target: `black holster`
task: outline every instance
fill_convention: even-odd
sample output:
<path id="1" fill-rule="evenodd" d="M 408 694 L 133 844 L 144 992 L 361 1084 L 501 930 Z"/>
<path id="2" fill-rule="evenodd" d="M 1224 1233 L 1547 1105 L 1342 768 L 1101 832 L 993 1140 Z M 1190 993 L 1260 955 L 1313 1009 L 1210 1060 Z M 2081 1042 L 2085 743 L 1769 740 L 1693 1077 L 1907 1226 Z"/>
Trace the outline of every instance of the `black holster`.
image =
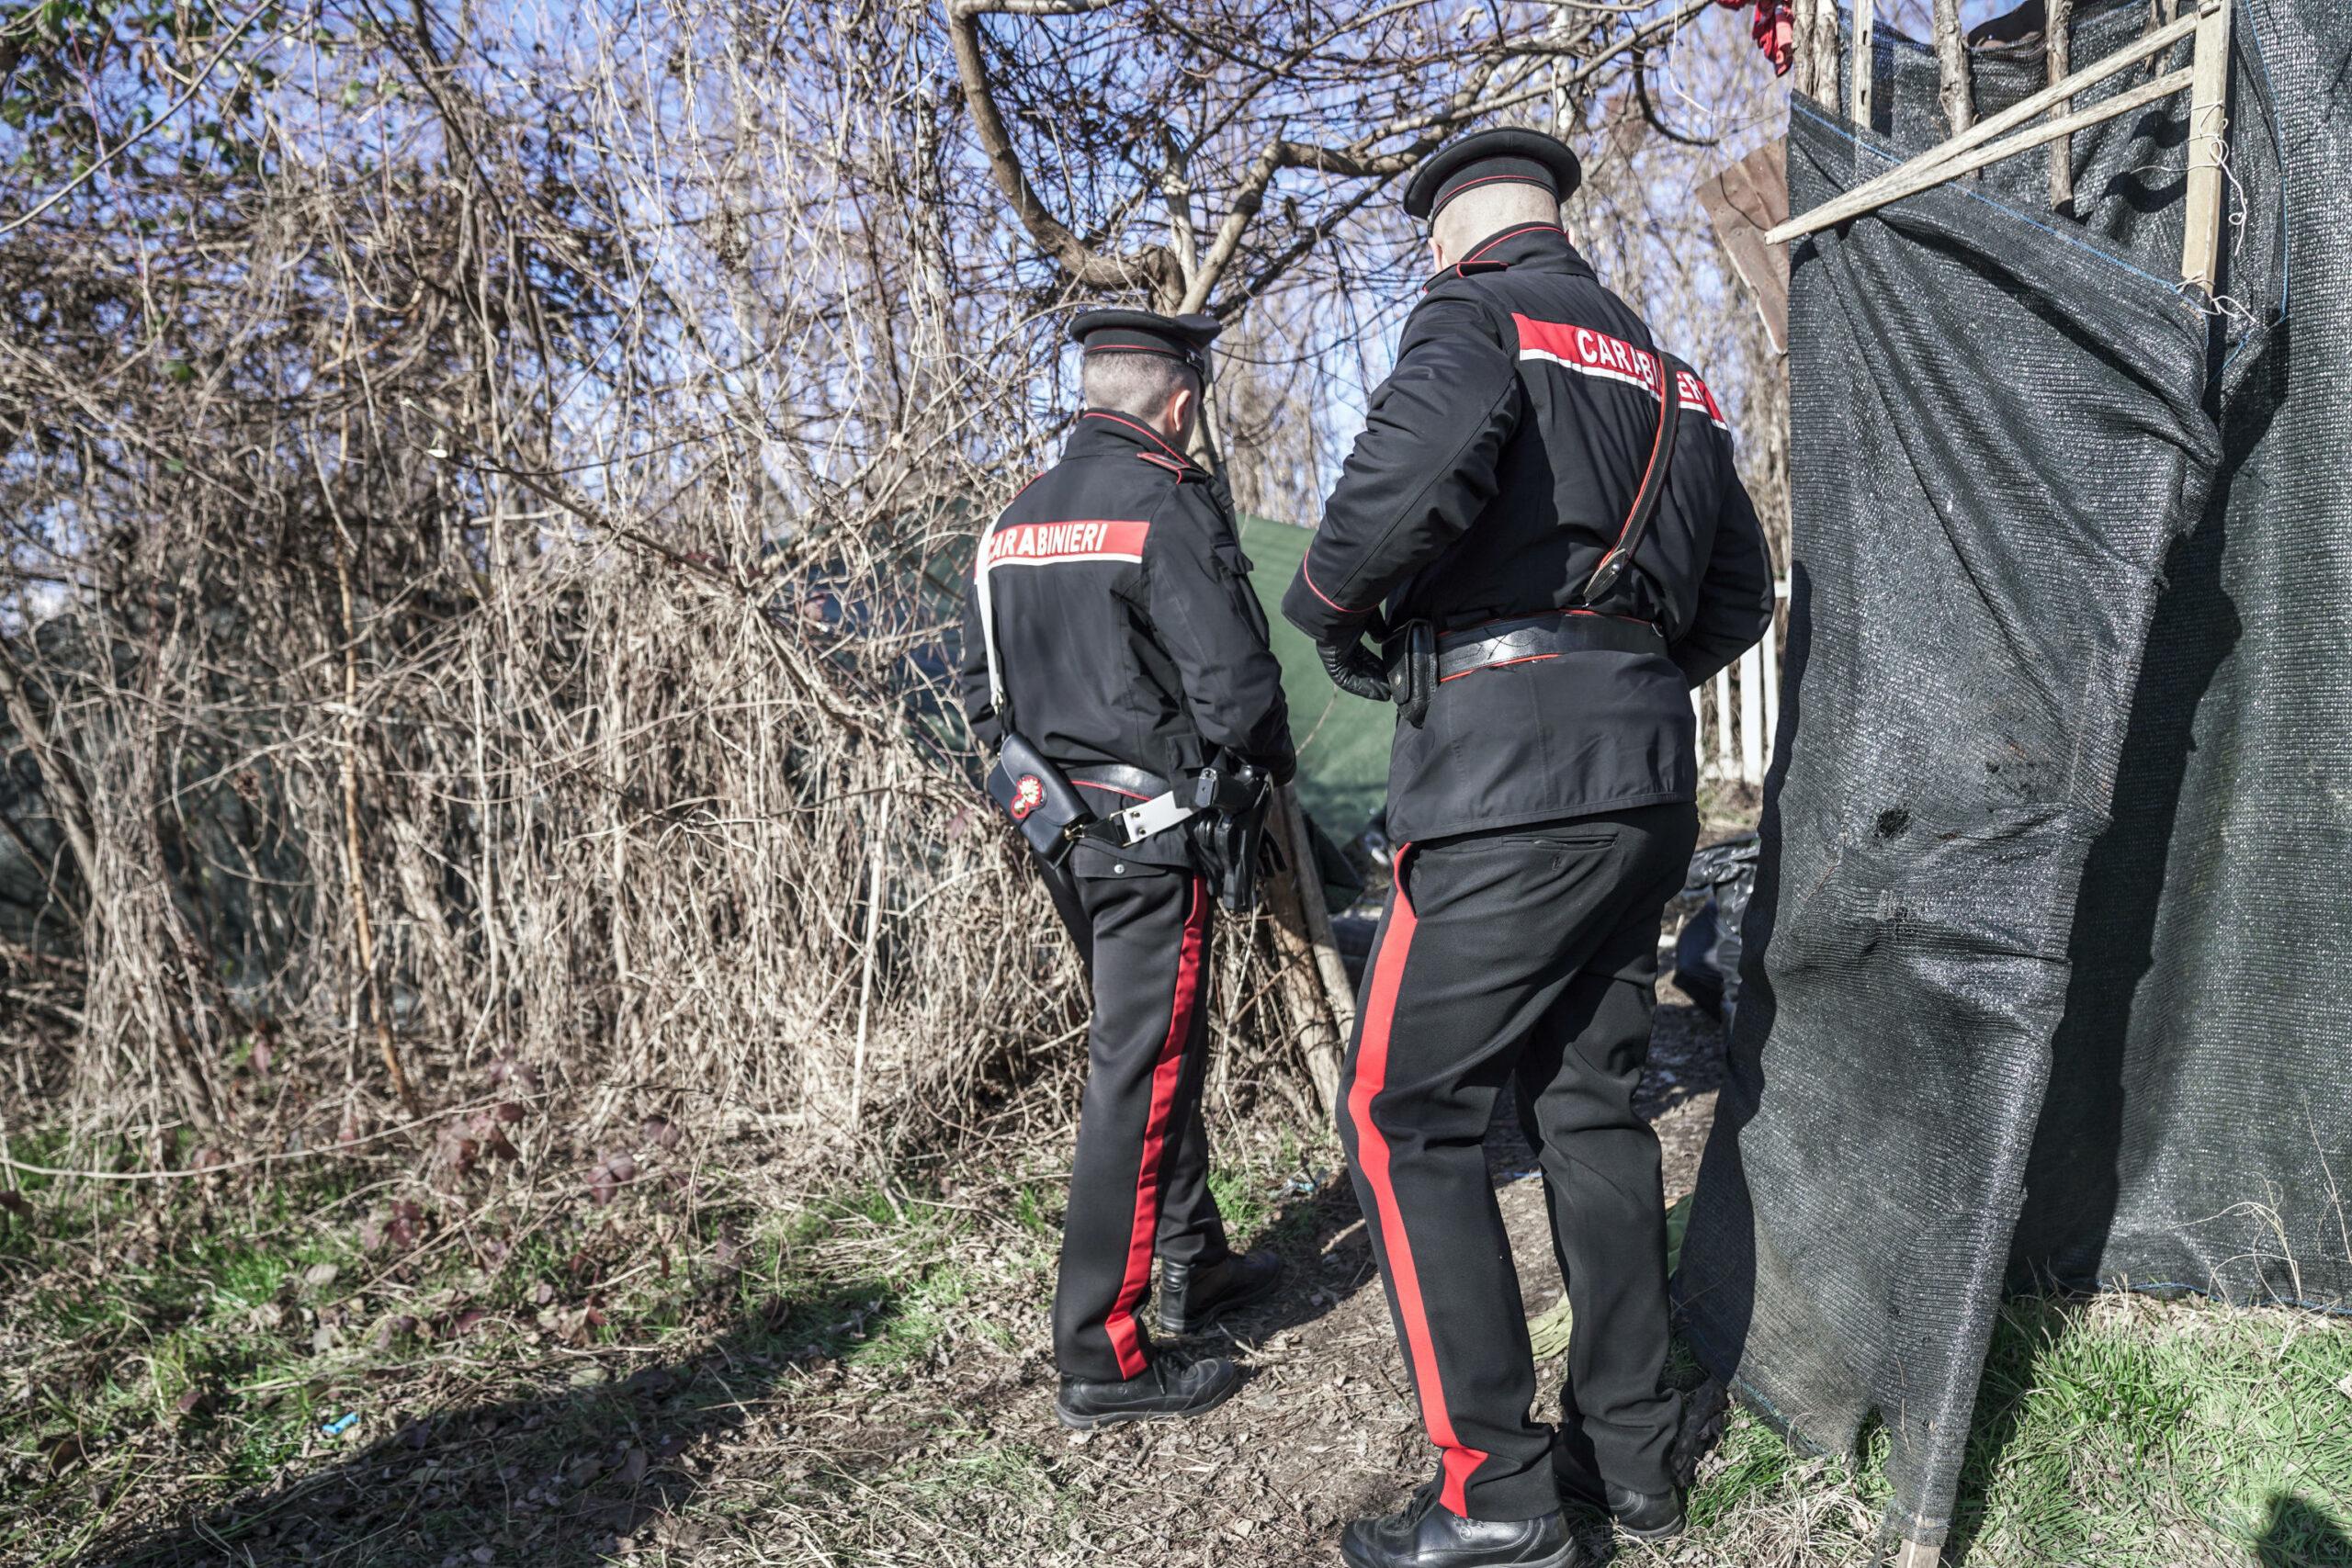
<path id="1" fill-rule="evenodd" d="M 1021 831 L 1034 852 L 1049 865 L 1058 865 L 1096 818 L 1094 813 L 1064 773 L 1021 736 L 1008 731 L 987 782 L 988 793 Z"/>
<path id="2" fill-rule="evenodd" d="M 1392 697 L 1404 721 L 1418 728 L 1424 723 L 1439 676 L 1436 627 L 1430 619 L 1420 618 L 1404 623 L 1382 639 L 1382 652 Z"/>
<path id="3" fill-rule="evenodd" d="M 1220 903 L 1229 911 L 1243 912 L 1254 908 L 1265 818 L 1272 793 L 1267 775 L 1254 765 L 1244 763 L 1235 767 L 1211 766 L 1195 777 L 1193 802 L 1202 813 L 1192 819 L 1193 842 L 1206 874 L 1216 884 Z"/>

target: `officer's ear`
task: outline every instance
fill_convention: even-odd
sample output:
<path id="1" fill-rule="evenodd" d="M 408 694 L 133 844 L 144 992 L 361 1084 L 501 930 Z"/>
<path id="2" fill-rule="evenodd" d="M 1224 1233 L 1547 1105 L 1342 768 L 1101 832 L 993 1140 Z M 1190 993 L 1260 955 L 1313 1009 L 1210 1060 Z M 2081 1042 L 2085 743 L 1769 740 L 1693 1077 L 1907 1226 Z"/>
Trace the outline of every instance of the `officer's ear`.
<path id="1" fill-rule="evenodd" d="M 1189 380 L 1180 378 L 1180 382 L 1170 393 L 1163 412 L 1163 429 L 1173 438 L 1182 439 L 1189 434 L 1193 419 L 1198 406 L 1199 395 L 1197 386 Z"/>

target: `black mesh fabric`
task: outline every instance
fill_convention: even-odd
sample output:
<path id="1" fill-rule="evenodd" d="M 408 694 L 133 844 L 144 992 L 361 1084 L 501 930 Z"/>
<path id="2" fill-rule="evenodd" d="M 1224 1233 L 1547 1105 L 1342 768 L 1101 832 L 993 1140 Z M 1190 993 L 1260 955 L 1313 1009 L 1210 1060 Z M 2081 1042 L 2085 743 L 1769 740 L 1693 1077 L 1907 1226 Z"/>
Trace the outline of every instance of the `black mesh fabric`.
<path id="1" fill-rule="evenodd" d="M 1794 530 L 1788 672 L 1729 1063 L 1676 1286 L 1700 1358 L 1772 1418 L 1820 1447 L 1849 1449 L 1873 1419 L 1889 1430 L 1893 1531 L 1931 1544 L 1947 1533 L 1988 1337 L 2003 1288 L 2045 1281 L 2197 1289 L 2235 1300 L 2351 1305 L 2352 907 L 2333 868 L 2352 863 L 2352 234 L 2342 195 L 2352 140 L 2352 8 L 2340 0 L 2237 0 L 2229 144 L 2233 223 L 2218 311 L 2199 310 L 2177 288 L 2188 131 L 2185 94 L 2075 138 L 2078 220 L 2052 215 L 2038 152 L 1796 244 L 1791 304 Z M 1883 33 L 1869 130 L 1798 99 L 1788 147 L 1792 208 L 1809 209 L 1944 136 L 1931 57 Z M 2039 43 L 1975 58 L 1977 110 L 1989 115 L 2045 84 Z M 2125 0 L 2079 13 L 2073 58 L 2093 61 L 2139 34 L 2148 7 Z M 2076 100 L 2080 106 L 2148 80 L 2137 67 Z"/>

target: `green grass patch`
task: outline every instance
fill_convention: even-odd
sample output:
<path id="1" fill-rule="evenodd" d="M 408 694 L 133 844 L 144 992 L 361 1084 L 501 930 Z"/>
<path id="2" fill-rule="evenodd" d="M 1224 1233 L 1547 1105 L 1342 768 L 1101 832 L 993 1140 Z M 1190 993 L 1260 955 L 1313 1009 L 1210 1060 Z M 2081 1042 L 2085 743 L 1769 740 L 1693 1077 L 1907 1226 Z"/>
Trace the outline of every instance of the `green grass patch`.
<path id="1" fill-rule="evenodd" d="M 2005 1306 L 1990 1349 L 1962 1472 L 1953 1545 L 1972 1564 L 2063 1563 L 2077 1568 L 2222 1564 L 2272 1568 L 2352 1568 L 2352 1325 L 2290 1312 L 2244 1313 L 2199 1303 L 2163 1304 L 2134 1298 L 2024 1299 Z M 1889 1498 L 1886 1433 L 1871 1431 L 1854 1462 L 1798 1454 L 1758 1418 L 1740 1414 L 1690 1502 L 1696 1540 L 1770 1540 L 1796 1532 L 1826 1561 L 1862 1560 Z"/>

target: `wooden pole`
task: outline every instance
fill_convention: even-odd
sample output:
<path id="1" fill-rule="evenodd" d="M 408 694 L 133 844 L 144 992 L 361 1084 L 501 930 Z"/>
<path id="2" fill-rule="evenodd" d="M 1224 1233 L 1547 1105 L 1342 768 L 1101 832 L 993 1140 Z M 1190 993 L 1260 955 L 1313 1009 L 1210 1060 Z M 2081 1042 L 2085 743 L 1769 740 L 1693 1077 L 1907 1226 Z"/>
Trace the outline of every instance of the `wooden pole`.
<path id="1" fill-rule="evenodd" d="M 1796 0 L 1792 8 L 1792 86 L 1796 93 L 1818 98 L 1820 94 L 1816 79 L 1813 39 L 1816 25 L 1813 0 Z"/>
<path id="2" fill-rule="evenodd" d="M 1308 1069 L 1327 1113 L 1336 1113 L 1342 1054 L 1354 1028 L 1354 998 L 1337 944 L 1305 817 L 1291 786 L 1277 788 L 1272 813 L 1292 872 L 1288 886 L 1277 876 L 1273 911 L 1278 930 L 1293 917 L 1292 956 L 1305 960 L 1310 970 L 1312 990 L 1308 1012 L 1320 1026 L 1312 1032 L 1305 1048 Z"/>
<path id="3" fill-rule="evenodd" d="M 1815 0 L 1816 17 L 1813 31 L 1814 70 L 1817 97 L 1834 108 L 1838 99 L 1838 0 Z"/>
<path id="4" fill-rule="evenodd" d="M 2190 140 L 2186 191 L 2186 218 L 2181 270 L 2183 278 L 2211 296 L 2217 283 L 2221 236 L 2224 227 L 2223 197 L 2233 4 L 2225 3 L 2201 13 L 2198 19 L 2190 74 Z"/>
<path id="5" fill-rule="evenodd" d="M 1871 124 L 1874 64 L 1874 0 L 1853 0 L 1853 39 L 1849 67 L 1850 85 L 1850 120 L 1860 130 L 1868 130 Z"/>
<path id="6" fill-rule="evenodd" d="M 2049 84 L 2063 83 L 2071 73 L 2071 22 L 2073 0 L 2046 0 L 2045 36 L 2046 73 Z M 2075 198 L 2072 135 L 2052 141 L 2049 156 L 2049 197 L 2052 211 L 2071 216 Z M 2072 98 L 2058 99 L 2053 111 L 2062 116 L 2072 111 Z"/>
<path id="7" fill-rule="evenodd" d="M 1933 27 L 1935 49 L 1939 66 L 1939 97 L 1952 136 L 1965 134 L 1974 118 L 1967 43 L 1960 21 L 1959 0 L 1935 0 Z"/>

